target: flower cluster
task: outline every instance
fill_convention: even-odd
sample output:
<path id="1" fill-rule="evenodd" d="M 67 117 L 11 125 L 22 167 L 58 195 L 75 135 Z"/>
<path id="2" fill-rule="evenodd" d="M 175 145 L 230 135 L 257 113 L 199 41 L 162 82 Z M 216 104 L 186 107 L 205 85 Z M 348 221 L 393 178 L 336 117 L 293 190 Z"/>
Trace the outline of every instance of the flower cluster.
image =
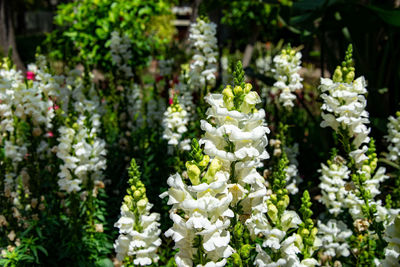
<path id="1" fill-rule="evenodd" d="M 187 130 L 187 126 L 188 120 L 187 111 L 181 107 L 176 98 L 174 98 L 173 102 L 164 113 L 164 117 L 163 121 L 164 131 L 163 138 L 167 140 L 169 145 L 174 145 L 176 146 L 181 143 L 182 136 Z M 185 151 L 190 149 L 190 147 L 186 145 L 182 147 Z"/>
<path id="2" fill-rule="evenodd" d="M 361 164 L 366 158 L 365 153 L 368 148 L 364 145 L 361 149 L 360 146 L 364 143 L 369 143 L 369 137 L 370 129 L 365 125 L 369 123 L 369 113 L 365 110 L 367 103 L 365 96 L 367 92 L 365 87 L 366 83 L 364 77 L 360 77 L 353 81 L 354 77 L 354 67 L 351 66 L 352 62 L 351 55 L 352 51 L 351 46 L 346 53 L 346 57 L 342 67 L 338 66 L 334 73 L 333 80 L 326 78 L 321 78 L 321 97 L 324 101 L 322 108 L 322 115 L 323 121 L 320 127 L 330 127 L 339 132 L 347 138 L 354 138 L 350 148 L 345 148 L 349 151 L 347 151 L 357 164 Z"/>
<path id="3" fill-rule="evenodd" d="M 285 108 L 290 108 L 294 106 L 293 102 L 296 98 L 296 95 L 292 93 L 303 87 L 301 82 L 303 80 L 300 76 L 298 72 L 301 68 L 301 53 L 291 48 L 287 48 L 282 50 L 280 54 L 274 57 L 273 61 L 276 67 L 271 71 L 274 73 L 274 77 L 277 81 L 274 83 L 274 87 L 281 91 L 279 96 L 279 100 Z"/>
<path id="4" fill-rule="evenodd" d="M 122 73 L 124 77 L 129 78 L 133 77 L 132 68 L 129 64 L 129 61 L 132 60 L 131 43 L 130 38 L 126 35 L 122 35 L 116 31 L 111 32 L 110 46 L 110 50 L 113 63 L 117 66 L 118 71 Z"/>
<path id="5" fill-rule="evenodd" d="M 194 51 L 193 60 L 190 66 L 190 79 L 189 83 L 193 90 L 199 91 L 204 89 L 208 86 L 214 86 L 216 78 L 215 73 L 217 70 L 217 58 L 218 54 L 217 49 L 216 28 L 216 23 L 208 22 L 199 18 L 196 23 L 191 24 L 189 38 Z"/>
<path id="6" fill-rule="evenodd" d="M 129 171 L 129 187 L 123 203 L 121 207 L 121 218 L 115 223 L 115 227 L 119 228 L 119 235 L 114 245 L 115 250 L 117 254 L 117 259 L 122 262 L 131 263 L 141 266 L 150 265 L 157 262 L 159 258 L 157 254 L 157 250 L 161 243 L 159 236 L 161 232 L 159 220 L 160 216 L 158 213 L 149 213 L 152 206 L 148 201 L 144 185 L 140 180 L 140 173 L 134 159 L 132 159 Z"/>
<path id="7" fill-rule="evenodd" d="M 353 235 L 352 231 L 347 228 L 346 224 L 339 220 L 331 219 L 325 224 L 318 220 L 318 235 L 321 240 L 321 251 L 324 256 L 332 258 L 339 257 L 346 257 L 350 255 L 350 248 L 348 243 L 348 239 Z"/>
<path id="8" fill-rule="evenodd" d="M 396 112 L 396 117 L 391 116 L 389 117 L 389 121 L 387 125 L 388 131 L 388 135 L 384 137 L 389 144 L 388 146 L 389 154 L 387 154 L 386 158 L 391 161 L 397 162 L 399 160 L 400 156 L 400 112 Z"/>
<path id="9" fill-rule="evenodd" d="M 230 218 L 234 216 L 233 212 L 229 207 L 233 197 L 228 188 L 229 172 L 222 170 L 222 162 L 215 158 L 212 161 L 208 155 L 204 155 L 196 140 L 192 141 L 192 160 L 186 162 L 188 180 L 184 180 L 179 173 L 171 176 L 168 180 L 169 190 L 161 195 L 161 197 L 169 197 L 168 204 L 172 206 L 170 213 L 170 217 L 174 223 L 172 227 L 164 235 L 169 236 L 175 241 L 175 247 L 179 248 L 179 252 L 175 255 L 176 264 L 180 267 L 185 266 L 224 266 L 228 257 L 233 253 L 233 249 L 229 244 L 231 238 L 228 229 L 230 222 Z"/>
<path id="10" fill-rule="evenodd" d="M 387 227 L 385 233 L 385 241 L 388 242 L 388 246 L 384 249 L 385 257 L 380 263 L 380 266 L 387 267 L 396 266 L 399 264 L 400 260 L 400 217 L 399 215 L 395 218 L 394 222 Z"/>
<path id="11" fill-rule="evenodd" d="M 58 130 L 60 135 L 58 139 L 57 155 L 63 162 L 58 173 L 59 179 L 58 183 L 61 190 L 67 191 L 68 193 L 81 191 L 81 183 L 100 181 L 103 179 L 103 171 L 106 167 L 105 154 L 106 156 L 105 141 L 98 137 L 100 130 L 100 113 L 99 100 L 93 88 L 86 93 L 83 84 L 82 78 L 77 71 L 72 71 L 67 79 L 67 83 L 71 89 L 70 93 L 71 97 L 69 104 L 73 105 L 73 112 L 77 114 L 76 121 L 70 125 L 61 126 Z"/>

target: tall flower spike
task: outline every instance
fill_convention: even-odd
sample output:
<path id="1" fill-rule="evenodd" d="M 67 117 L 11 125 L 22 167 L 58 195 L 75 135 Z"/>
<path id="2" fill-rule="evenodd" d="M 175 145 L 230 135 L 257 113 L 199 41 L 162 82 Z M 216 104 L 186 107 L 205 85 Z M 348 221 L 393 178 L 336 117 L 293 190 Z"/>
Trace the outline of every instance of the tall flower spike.
<path id="1" fill-rule="evenodd" d="M 216 28 L 216 24 L 207 20 L 198 18 L 196 23 L 191 24 L 189 39 L 194 51 L 193 60 L 190 65 L 189 82 L 192 90 L 198 91 L 205 90 L 207 86 L 215 86 L 215 73 L 217 70 L 217 58 L 218 54 L 217 49 Z"/>
<path id="2" fill-rule="evenodd" d="M 140 173 L 136 162 L 133 158 L 128 172 L 130 178 L 128 182 L 129 187 L 121 207 L 121 218 L 113 225 L 119 229 L 119 235 L 114 245 L 118 260 L 123 262 L 141 266 L 150 265 L 157 262 L 159 258 L 157 254 L 157 250 L 161 243 L 159 236 L 161 232 L 159 228 L 160 225 L 158 221 L 160 217 L 158 213 L 149 213 L 152 206 L 148 201 L 144 185 L 140 180 Z"/>
<path id="3" fill-rule="evenodd" d="M 295 91 L 302 88 L 302 79 L 298 73 L 301 68 L 301 53 L 295 50 L 290 47 L 286 48 L 288 49 L 283 49 L 280 54 L 274 57 L 273 61 L 276 67 L 273 69 L 274 77 L 277 81 L 274 83 L 274 87 L 280 90 L 279 100 L 285 108 L 289 109 L 294 106 L 293 102 L 296 98 Z"/>
<path id="4" fill-rule="evenodd" d="M 388 143 L 388 150 L 389 152 L 386 157 L 389 160 L 398 163 L 400 158 L 400 112 L 396 112 L 396 117 L 392 116 L 391 115 L 388 119 L 389 121 L 387 125 L 388 131 L 388 135 L 385 136 L 385 138 Z"/>
<path id="5" fill-rule="evenodd" d="M 176 146 L 182 143 L 182 135 L 187 131 L 188 115 L 187 111 L 183 108 L 181 106 L 178 101 L 178 98 L 175 96 L 171 105 L 167 109 L 164 113 L 164 117 L 163 122 L 164 129 L 163 138 L 168 140 L 168 144 Z M 189 150 L 191 148 L 188 146 L 181 147 L 185 150 Z"/>
<path id="6" fill-rule="evenodd" d="M 234 252 L 229 243 L 231 238 L 228 229 L 230 222 L 230 218 L 234 215 L 229 206 L 232 200 L 232 194 L 228 192 L 227 183 L 230 174 L 222 169 L 222 164 L 219 160 L 215 158 L 211 160 L 209 156 L 203 154 L 196 139 L 192 142 L 192 150 L 190 154 L 192 159 L 186 162 L 188 180 L 182 178 L 178 173 L 169 177 L 168 182 L 170 189 L 159 196 L 163 197 L 169 196 L 168 204 L 172 206 L 170 213 L 170 217 L 174 223 L 172 227 L 164 234 L 168 237 L 172 237 L 175 243 L 175 248 L 179 248 L 179 252 L 175 256 L 175 260 L 178 267 L 189 266 L 224 266 L 228 257 Z"/>
<path id="7" fill-rule="evenodd" d="M 328 78 L 321 78 L 321 82 L 320 89 L 322 93 L 320 97 L 324 100 L 322 116 L 323 120 L 320 127 L 330 127 L 343 136 L 348 139 L 352 139 L 346 148 L 346 153 L 349 153 L 357 165 L 361 165 L 362 161 L 367 159 L 365 152 L 369 149 L 365 145 L 361 147 L 362 144 L 369 142 L 369 137 L 370 129 L 365 125 L 369 123 L 369 113 L 365 110 L 367 103 L 365 96 L 367 92 L 365 87 L 366 83 L 364 77 L 360 77 L 354 80 L 354 71 L 353 62 L 351 58 L 352 54 L 352 46 L 350 45 L 346 53 L 345 61 L 339 66 L 335 70 L 332 80 Z"/>

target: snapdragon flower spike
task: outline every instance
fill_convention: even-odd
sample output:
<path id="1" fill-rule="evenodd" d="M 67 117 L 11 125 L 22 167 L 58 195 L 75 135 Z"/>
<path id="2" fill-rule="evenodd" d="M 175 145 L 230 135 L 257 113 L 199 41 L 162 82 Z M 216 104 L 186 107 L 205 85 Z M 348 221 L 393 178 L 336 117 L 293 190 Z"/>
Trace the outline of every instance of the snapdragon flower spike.
<path id="1" fill-rule="evenodd" d="M 149 203 L 146 194 L 146 190 L 144 185 L 140 180 L 140 173 L 136 162 L 133 158 L 129 170 L 129 187 L 123 203 L 121 207 L 121 218 L 113 225 L 119 229 L 119 235 L 113 246 L 117 254 L 117 259 L 123 263 L 144 266 L 157 263 L 159 258 L 157 254 L 157 249 L 161 244 L 161 240 L 159 236 L 161 232 L 159 220 L 160 216 L 158 213 L 151 213 L 150 210 L 153 205 Z"/>
<path id="2" fill-rule="evenodd" d="M 312 266 L 316 265 L 316 260 L 312 258 L 307 258 L 300 260 L 298 254 L 301 254 L 301 249 L 305 247 L 302 243 L 302 236 L 295 233 L 289 235 L 288 233 L 296 229 L 302 222 L 298 214 L 294 211 L 287 210 L 290 200 L 286 186 L 286 179 L 285 168 L 287 167 L 288 161 L 285 154 L 283 153 L 273 173 L 273 178 L 272 193 L 266 201 L 267 206 L 267 210 L 266 214 L 258 214 L 257 218 L 248 221 L 247 223 L 253 225 L 249 229 L 254 229 L 252 235 L 254 239 L 261 234 L 263 242 L 261 245 L 257 243 L 256 248 L 257 255 L 254 264 L 257 266 Z"/>
<path id="3" fill-rule="evenodd" d="M 132 67 L 130 66 L 130 62 L 132 59 L 131 45 L 131 41 L 128 35 L 122 35 L 116 31 L 111 32 L 110 46 L 110 50 L 112 61 L 117 67 L 118 71 L 126 78 L 132 78 L 133 76 Z"/>
<path id="4" fill-rule="evenodd" d="M 320 89 L 322 93 L 321 96 L 324 102 L 322 106 L 322 116 L 323 120 L 320 127 L 331 127 L 338 133 L 346 138 L 351 139 L 347 143 L 346 151 L 355 162 L 356 165 L 360 166 L 364 160 L 368 160 L 365 154 L 368 148 L 365 144 L 362 148 L 361 145 L 369 142 L 369 138 L 370 128 L 365 125 L 369 123 L 369 115 L 366 109 L 367 101 L 365 96 L 367 92 L 366 88 L 366 83 L 364 77 L 360 77 L 354 80 L 355 75 L 352 58 L 352 46 L 350 45 L 346 54 L 345 60 L 342 65 L 337 67 L 333 76 L 333 80 L 326 78 L 321 78 L 321 82 Z"/>
<path id="5" fill-rule="evenodd" d="M 385 233 L 384 240 L 389 243 L 388 244 L 384 251 L 385 257 L 380 263 L 379 266 L 386 267 L 398 266 L 398 265 L 400 261 L 400 217 L 398 214 L 397 216 L 393 222 L 386 228 Z"/>
<path id="6" fill-rule="evenodd" d="M 73 71 L 70 72 L 66 79 L 69 90 L 66 91 L 70 99 L 67 99 L 66 111 L 76 116 L 76 122 L 72 123 L 70 119 L 66 119 L 66 125 L 62 126 L 58 129 L 60 136 L 57 140 L 59 141 L 57 148 L 57 156 L 64 163 L 60 165 L 60 169 L 58 174 L 59 178 L 58 182 L 60 189 L 69 193 L 80 191 L 85 184 L 89 181 L 93 182 L 102 180 L 104 175 L 103 171 L 106 169 L 106 161 L 105 156 L 107 153 L 105 146 L 105 141 L 98 136 L 100 132 L 100 113 L 101 111 L 99 98 L 93 87 L 88 90 L 84 87 L 83 80 L 79 71 Z"/>
<path id="7" fill-rule="evenodd" d="M 279 100 L 285 108 L 289 109 L 293 107 L 296 96 L 293 92 L 302 88 L 302 79 L 298 73 L 301 68 L 301 53 L 289 47 L 288 49 L 283 49 L 279 55 L 275 56 L 273 60 L 275 67 L 272 71 L 274 73 L 274 77 L 277 81 L 274 83 L 274 87 L 280 91 Z"/>
<path id="8" fill-rule="evenodd" d="M 325 224 L 318 220 L 318 236 L 321 241 L 321 247 L 320 251 L 330 262 L 334 262 L 335 258 L 344 257 L 348 257 L 350 254 L 349 238 L 353 235 L 353 232 L 348 228 L 344 222 L 340 220 L 331 219 Z"/>
<path id="9" fill-rule="evenodd" d="M 167 140 L 169 145 L 178 146 L 182 141 L 182 135 L 187 132 L 188 114 L 186 110 L 180 105 L 176 96 L 175 96 L 171 105 L 167 109 L 164 113 L 164 117 L 163 122 L 164 129 L 163 138 Z M 188 150 L 191 148 L 188 146 L 181 146 L 184 150 Z"/>
<path id="10" fill-rule="evenodd" d="M 392 116 L 388 117 L 389 122 L 387 124 L 388 131 L 388 135 L 385 136 L 385 138 L 388 143 L 388 149 L 389 153 L 386 156 L 387 159 L 396 163 L 398 163 L 400 158 L 400 112 L 396 112 L 396 117 Z"/>
<path id="11" fill-rule="evenodd" d="M 232 195 L 228 190 L 227 183 L 229 179 L 229 173 L 223 170 L 221 161 L 216 158 L 212 159 L 207 155 L 204 155 L 199 146 L 198 142 L 194 139 L 192 143 L 191 160 L 186 162 L 186 170 L 187 179 L 183 179 L 179 173 L 172 175 L 168 179 L 169 190 L 160 195 L 160 197 L 169 197 L 168 204 L 172 206 L 170 213 L 170 217 L 174 223 L 172 227 L 164 234 L 168 237 L 172 237 L 179 251 L 175 256 L 175 260 L 178 267 L 189 266 L 224 266 L 228 257 L 233 253 L 233 249 L 229 244 L 231 238 L 228 229 L 230 223 L 230 219 L 234 216 L 233 212 L 229 207 L 232 200 Z"/>
<path id="12" fill-rule="evenodd" d="M 193 59 L 190 65 L 189 82 L 190 87 L 195 91 L 199 91 L 204 90 L 208 87 L 214 86 L 216 79 L 215 74 L 217 70 L 217 60 L 218 52 L 216 34 L 216 24 L 212 22 L 198 18 L 196 23 L 191 24 L 189 39 L 194 51 Z"/>

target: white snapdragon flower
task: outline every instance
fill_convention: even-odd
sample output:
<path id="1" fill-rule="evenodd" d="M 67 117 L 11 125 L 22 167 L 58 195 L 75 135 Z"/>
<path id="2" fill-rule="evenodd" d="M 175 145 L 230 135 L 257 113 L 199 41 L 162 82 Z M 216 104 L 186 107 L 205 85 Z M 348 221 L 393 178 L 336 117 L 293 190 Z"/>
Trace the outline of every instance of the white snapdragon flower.
<path id="1" fill-rule="evenodd" d="M 360 77 L 350 83 L 335 82 L 328 78 L 321 78 L 321 83 L 320 88 L 322 92 L 321 98 L 325 101 L 322 107 L 322 114 L 323 122 L 321 123 L 321 127 L 330 127 L 337 131 L 341 129 L 347 131 L 346 133 L 350 138 L 354 138 L 352 142 L 354 149 L 349 155 L 356 161 L 357 165 L 361 165 L 362 162 L 368 158 L 364 155 L 368 148 L 366 146 L 360 146 L 365 143 L 368 143 L 370 139 L 369 137 L 370 129 L 365 125 L 369 123 L 369 113 L 365 110 L 367 103 L 365 96 L 367 92 L 366 87 L 365 89 L 366 83 L 364 77 Z"/>
<path id="2" fill-rule="evenodd" d="M 303 80 L 298 73 L 301 68 L 301 53 L 294 50 L 294 49 L 289 48 L 281 51 L 279 55 L 275 56 L 273 60 L 275 67 L 272 71 L 274 73 L 274 77 L 277 81 L 274 83 L 274 87 L 278 90 L 280 90 L 279 100 L 285 108 L 290 108 L 294 106 L 293 102 L 296 98 L 296 95 L 292 93 L 303 87 L 301 82 Z"/>
<path id="3" fill-rule="evenodd" d="M 161 76 L 168 76 L 172 74 L 172 68 L 174 63 L 174 59 L 169 59 L 165 60 L 160 60 L 158 61 L 159 71 L 161 72 L 159 72 Z"/>
<path id="4" fill-rule="evenodd" d="M 159 213 L 149 213 L 152 206 L 148 201 L 136 215 L 128 208 L 126 204 L 123 204 L 121 208 L 121 218 L 113 225 L 119 229 L 119 236 L 115 242 L 114 247 L 117 253 L 117 259 L 122 262 L 126 256 L 134 256 L 133 264 L 141 266 L 150 265 L 154 262 L 157 262 L 158 258 L 156 251 L 161 244 L 161 240 L 159 237 L 161 230 L 159 229 L 160 223 L 158 222 L 160 217 Z"/>
<path id="5" fill-rule="evenodd" d="M 325 224 L 318 220 L 318 235 L 322 243 L 321 248 L 322 253 L 327 256 L 334 257 L 342 257 L 340 256 L 346 257 L 350 255 L 350 248 L 348 242 L 347 244 L 347 239 L 352 235 L 352 231 L 347 228 L 346 224 L 341 221 L 336 220 L 332 219 Z"/>
<path id="6" fill-rule="evenodd" d="M 321 164 L 321 182 L 319 186 L 321 189 L 322 195 L 321 202 L 327 207 L 329 212 L 335 215 L 337 215 L 342 212 L 345 207 L 345 200 L 348 196 L 348 192 L 346 189 L 346 185 L 349 181 L 350 172 L 348 168 L 341 158 L 337 157 L 333 162 L 328 161 L 328 166 L 324 164 Z"/>
<path id="7" fill-rule="evenodd" d="M 148 201 L 144 184 L 140 180 L 140 173 L 135 161 L 133 159 L 129 171 L 130 175 L 128 193 L 124 198 L 124 201 L 121 207 L 121 216 L 114 226 L 119 229 L 119 235 L 114 244 L 114 248 L 117 254 L 116 256 L 118 260 L 124 263 L 126 257 L 129 257 L 129 261 L 132 261 L 135 266 L 143 266 L 150 265 L 157 262 L 159 258 L 157 251 L 162 242 L 159 236 L 161 233 L 159 220 L 161 216 L 157 213 L 150 213 L 152 206 Z"/>
<path id="8" fill-rule="evenodd" d="M 167 108 L 166 109 L 165 99 L 156 97 L 152 97 L 146 104 L 146 109 L 147 111 L 146 116 L 146 120 L 148 127 L 153 128 L 158 127 L 161 123 L 161 122 L 164 117 L 163 114 L 166 112 L 164 112 Z"/>
<path id="9" fill-rule="evenodd" d="M 386 157 L 389 160 L 396 162 L 399 160 L 400 156 L 400 112 L 398 112 L 397 114 L 396 112 L 396 117 L 390 116 L 388 119 L 389 121 L 387 125 L 388 131 L 388 135 L 385 136 L 385 138 L 388 143 L 388 150 L 389 152 Z"/>
<path id="10" fill-rule="evenodd" d="M 143 112 L 142 104 L 143 102 L 143 98 L 141 89 L 139 85 L 134 83 L 127 88 L 126 89 L 126 98 L 128 102 L 128 106 L 127 109 L 130 119 L 128 122 L 128 127 L 132 129 L 137 129 L 142 127 L 144 123 Z"/>
<path id="11" fill-rule="evenodd" d="M 117 66 L 118 70 L 127 78 L 133 77 L 132 68 L 129 64 L 129 62 L 132 58 L 131 45 L 131 40 L 126 34 L 121 36 L 120 32 L 113 31 L 111 35 L 110 44 L 110 50 L 113 63 Z"/>
<path id="12" fill-rule="evenodd" d="M 163 138 L 167 140 L 169 145 L 175 145 L 175 146 L 179 145 L 182 140 L 182 135 L 187 131 L 188 117 L 187 111 L 178 103 L 172 103 L 172 105 L 165 111 L 164 116 L 163 122 L 164 130 Z M 188 148 L 187 145 L 183 145 L 182 148 Z M 185 144 L 188 142 L 185 140 Z"/>
<path id="13" fill-rule="evenodd" d="M 170 213 L 170 217 L 174 223 L 172 227 L 164 234 L 173 238 L 175 244 L 175 248 L 179 248 L 179 252 L 175 256 L 176 263 L 178 267 L 187 266 L 193 266 L 193 260 L 196 253 L 200 249 L 205 258 L 210 261 L 205 266 L 224 266 L 228 257 L 233 253 L 233 249 L 229 246 L 230 238 L 230 232 L 227 230 L 230 225 L 230 218 L 234 216 L 233 212 L 229 207 L 233 197 L 228 188 L 229 173 L 225 171 L 221 170 L 222 164 L 218 159 L 211 160 L 210 166 L 201 181 L 200 179 L 201 175 L 200 169 L 196 165 L 189 162 L 186 165 L 188 169 L 188 174 L 192 185 L 187 185 L 179 174 L 172 175 L 168 180 L 169 190 L 161 195 L 161 197 L 169 196 L 168 204 L 172 206 Z M 203 156 L 201 166 L 207 166 L 209 160 L 209 156 Z M 184 214 L 177 213 L 178 210 Z"/>
<path id="14" fill-rule="evenodd" d="M 197 91 L 203 89 L 207 85 L 214 86 L 216 78 L 214 73 L 217 71 L 217 58 L 218 54 L 217 49 L 216 28 L 216 24 L 211 22 L 208 23 L 198 18 L 197 22 L 192 24 L 189 30 L 190 32 L 189 39 L 194 51 L 193 60 L 190 66 L 190 72 L 189 74 L 190 78 L 189 83 L 192 89 Z"/>
<path id="15" fill-rule="evenodd" d="M 234 164 L 234 174 L 232 174 L 236 181 L 230 181 L 231 184 L 237 184 L 244 189 L 247 185 L 251 185 L 251 189 L 248 193 L 247 198 L 242 200 L 243 212 L 250 215 L 253 210 L 259 212 L 266 209 L 261 207 L 265 205 L 263 201 L 267 191 L 264 183 L 264 179 L 255 169 L 262 165 L 261 161 L 268 158 L 269 156 L 265 149 L 268 142 L 266 134 L 270 132 L 264 121 L 265 114 L 264 110 L 254 110 L 254 106 L 261 101 L 256 93 L 251 91 L 251 85 L 247 83 L 246 88 L 248 92 L 244 98 L 243 102 L 240 106 L 240 110 L 231 110 L 230 102 L 226 101 L 227 91 L 232 90 L 228 87 L 225 89 L 223 94 L 212 94 L 206 97 L 206 101 L 211 105 L 206 114 L 215 123 L 212 124 L 207 121 L 201 121 L 201 128 L 205 131 L 204 138 L 201 139 L 200 143 L 204 144 L 205 153 L 222 161 L 228 168 Z"/>
<path id="16" fill-rule="evenodd" d="M 385 255 L 385 258 L 380 262 L 378 266 L 387 267 L 391 267 L 398 266 L 398 265 L 400 261 L 400 217 L 398 214 L 396 218 L 386 229 L 385 232 L 385 236 L 384 238 L 388 244 L 384 251 Z"/>

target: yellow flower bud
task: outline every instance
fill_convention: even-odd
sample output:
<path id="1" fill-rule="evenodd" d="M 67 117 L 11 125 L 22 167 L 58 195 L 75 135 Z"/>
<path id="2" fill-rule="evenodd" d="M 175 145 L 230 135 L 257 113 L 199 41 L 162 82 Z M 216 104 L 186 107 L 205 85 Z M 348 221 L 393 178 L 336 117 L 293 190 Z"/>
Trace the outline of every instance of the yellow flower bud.
<path id="1" fill-rule="evenodd" d="M 273 222 L 276 222 L 278 219 L 278 211 L 277 207 L 273 204 L 272 203 L 268 205 L 268 209 L 267 213 L 270 218 Z"/>
<path id="2" fill-rule="evenodd" d="M 221 161 L 217 160 L 219 159 L 214 158 L 211 162 L 211 163 L 204 177 L 207 183 L 211 183 L 214 179 L 215 174 L 221 169 L 222 165 Z"/>
<path id="3" fill-rule="evenodd" d="M 244 90 L 245 94 L 249 93 L 251 91 L 252 87 L 253 86 L 249 83 L 246 83 L 245 86 Z"/>
<path id="4" fill-rule="evenodd" d="M 187 173 L 191 182 L 193 185 L 197 185 L 200 184 L 200 169 L 194 164 L 189 163 L 191 162 L 186 162 Z"/>
<path id="5" fill-rule="evenodd" d="M 234 89 L 234 93 L 235 95 L 239 95 L 243 93 L 243 89 L 239 86 L 235 86 Z"/>

